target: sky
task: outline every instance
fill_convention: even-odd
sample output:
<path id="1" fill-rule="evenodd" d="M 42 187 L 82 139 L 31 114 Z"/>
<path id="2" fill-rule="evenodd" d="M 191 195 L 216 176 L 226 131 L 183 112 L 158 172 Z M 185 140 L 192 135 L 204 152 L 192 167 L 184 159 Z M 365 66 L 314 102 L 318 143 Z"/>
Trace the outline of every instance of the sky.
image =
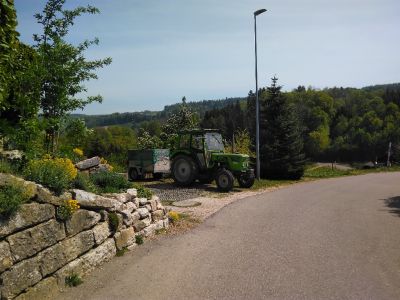
<path id="1" fill-rule="evenodd" d="M 112 57 L 112 64 L 98 71 L 99 79 L 86 83 L 89 95 L 101 94 L 104 99 L 102 104 L 90 104 L 82 112 L 88 114 L 102 114 L 151 110 L 160 110 L 166 105 L 179 102 L 184 95 L 188 101 L 195 101 L 233 97 L 245 97 L 250 90 L 255 90 L 254 66 L 254 11 L 264 7 L 269 11 L 257 17 L 258 67 L 259 88 L 270 84 L 270 78 L 276 75 L 286 91 L 301 85 L 321 88 L 337 86 L 360 87 L 377 84 L 400 82 L 400 0 L 390 0 L 197 0 L 67 0 L 65 8 L 73 8 L 80 5 L 93 5 L 100 9 L 100 15 L 85 15 L 78 18 L 68 37 L 69 41 L 74 44 L 96 37 L 100 38 L 100 44 L 89 49 L 86 55 L 88 59 Z M 15 0 L 20 38 L 24 43 L 33 44 L 32 34 L 42 32 L 33 15 L 42 11 L 46 0 Z"/>

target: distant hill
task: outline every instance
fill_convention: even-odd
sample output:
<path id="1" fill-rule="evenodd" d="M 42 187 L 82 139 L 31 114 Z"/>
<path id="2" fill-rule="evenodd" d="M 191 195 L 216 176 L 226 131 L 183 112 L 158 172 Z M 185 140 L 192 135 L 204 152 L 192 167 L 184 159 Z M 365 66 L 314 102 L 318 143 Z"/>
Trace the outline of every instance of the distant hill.
<path id="1" fill-rule="evenodd" d="M 135 112 L 115 113 L 104 115 L 96 115 L 74 114 L 70 116 L 84 119 L 88 128 L 107 126 L 118 125 L 133 127 L 139 127 L 142 122 L 156 120 L 166 120 L 170 115 L 178 110 L 180 103 L 165 106 L 162 111 L 151 111 Z M 206 111 L 223 108 L 231 103 L 235 103 L 237 101 L 245 101 L 246 98 L 235 97 L 237 98 L 229 98 L 218 100 L 206 100 L 195 102 L 187 102 L 188 106 L 194 111 L 198 113 L 201 119 L 203 117 Z"/>
<path id="2" fill-rule="evenodd" d="M 163 110 L 159 111 L 150 111 L 134 112 L 116 113 L 104 115 L 96 115 L 74 114 L 70 116 L 80 118 L 85 120 L 87 127 L 91 128 L 96 127 L 119 125 L 138 128 L 143 122 L 155 120 L 165 121 L 170 115 L 178 110 L 180 103 L 165 106 Z M 188 106 L 194 111 L 198 113 L 201 119 L 202 119 L 207 111 L 224 108 L 231 103 L 234 103 L 238 101 L 245 105 L 246 101 L 246 97 L 233 97 L 235 98 L 230 98 L 215 100 L 206 100 L 194 102 L 187 102 Z M 391 94 L 400 92 L 400 83 L 394 83 L 390 84 L 386 84 L 367 86 L 361 89 L 370 92 L 386 93 L 389 98 Z M 327 89 L 328 93 L 335 98 L 343 97 L 351 90 L 355 88 L 348 88 L 336 87 Z"/>

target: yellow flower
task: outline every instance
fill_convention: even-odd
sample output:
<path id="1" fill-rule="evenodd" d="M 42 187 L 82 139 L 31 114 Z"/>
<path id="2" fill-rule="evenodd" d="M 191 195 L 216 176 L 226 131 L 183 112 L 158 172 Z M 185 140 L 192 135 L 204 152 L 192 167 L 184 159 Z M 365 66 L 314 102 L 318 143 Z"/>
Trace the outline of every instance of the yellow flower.
<path id="1" fill-rule="evenodd" d="M 73 150 L 74 154 L 76 154 L 78 156 L 83 156 L 83 150 L 82 150 L 79 148 L 74 148 Z"/>
<path id="2" fill-rule="evenodd" d="M 178 212 L 174 211 L 170 211 L 168 214 L 168 216 L 172 223 L 177 222 L 180 218 L 180 216 Z"/>

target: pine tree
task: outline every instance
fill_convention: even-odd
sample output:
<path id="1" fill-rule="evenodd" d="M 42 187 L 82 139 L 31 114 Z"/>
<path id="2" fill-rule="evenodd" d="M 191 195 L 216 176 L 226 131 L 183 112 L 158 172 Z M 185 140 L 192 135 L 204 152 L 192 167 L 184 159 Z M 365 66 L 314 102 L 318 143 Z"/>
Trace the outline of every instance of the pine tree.
<path id="1" fill-rule="evenodd" d="M 303 150 L 303 141 L 301 135 L 299 123 L 293 107 L 288 102 L 286 98 L 281 91 L 281 86 L 277 85 L 277 79 L 275 76 L 272 80 L 272 84 L 262 96 L 261 107 L 261 145 L 260 149 L 261 171 L 262 178 L 289 179 L 298 179 L 304 174 L 305 160 L 305 156 Z"/>

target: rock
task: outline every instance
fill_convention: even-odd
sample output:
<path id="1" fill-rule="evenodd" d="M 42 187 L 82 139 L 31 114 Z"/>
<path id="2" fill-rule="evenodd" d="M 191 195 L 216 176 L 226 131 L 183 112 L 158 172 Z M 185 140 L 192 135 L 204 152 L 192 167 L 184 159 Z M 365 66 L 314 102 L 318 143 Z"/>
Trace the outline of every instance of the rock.
<path id="1" fill-rule="evenodd" d="M 127 202 L 126 205 L 128 210 L 131 212 L 137 209 L 137 206 L 132 202 Z"/>
<path id="2" fill-rule="evenodd" d="M 138 208 L 137 211 L 139 214 L 141 219 L 142 219 L 148 216 L 149 214 L 149 212 L 147 208 Z"/>
<path id="3" fill-rule="evenodd" d="M 159 230 L 164 228 L 164 221 L 162 220 L 160 220 L 155 223 L 156 230 Z"/>
<path id="4" fill-rule="evenodd" d="M 145 218 L 147 219 L 140 220 L 136 222 L 133 224 L 134 228 L 136 231 L 140 231 L 143 230 L 143 229 L 151 224 L 151 220 L 149 218 Z"/>
<path id="5" fill-rule="evenodd" d="M 50 300 L 55 299 L 58 294 L 59 291 L 56 278 L 54 277 L 48 277 L 29 289 L 24 293 L 18 296 L 15 300 Z"/>
<path id="6" fill-rule="evenodd" d="M 170 219 L 166 218 L 163 220 L 164 225 L 164 229 L 165 227 L 167 229 L 169 226 L 169 220 Z"/>
<path id="7" fill-rule="evenodd" d="M 135 243 L 127 247 L 128 250 L 131 251 L 135 249 L 138 245 Z"/>
<path id="8" fill-rule="evenodd" d="M 144 206 L 150 213 L 151 209 L 151 205 L 147 204 Z"/>
<path id="9" fill-rule="evenodd" d="M 131 201 L 132 197 L 129 193 L 107 193 L 102 195 L 105 197 L 110 198 L 117 200 L 122 203 L 127 203 L 125 202 Z"/>
<path id="10" fill-rule="evenodd" d="M 147 237 L 154 234 L 157 227 L 156 228 L 156 224 L 152 224 L 142 230 L 142 234 L 146 237 Z"/>
<path id="11" fill-rule="evenodd" d="M 59 241 L 65 238 L 64 224 L 53 219 L 45 223 L 40 224 L 34 227 L 17 233 L 6 238 L 9 243 L 13 257 L 16 262 L 26 258 L 32 256 L 37 253 L 43 249 L 55 244 Z"/>
<path id="12" fill-rule="evenodd" d="M 140 219 L 140 216 L 138 212 L 135 212 L 131 213 L 127 214 L 129 215 L 124 216 L 124 217 L 123 221 L 126 226 L 130 226 L 134 223 Z"/>
<path id="13" fill-rule="evenodd" d="M 0 157 L 10 160 L 20 160 L 23 158 L 24 152 L 20 150 L 4 150 L 0 151 Z"/>
<path id="14" fill-rule="evenodd" d="M 4 271 L 9 268 L 13 265 L 13 261 L 11 255 L 10 247 L 8 243 L 6 241 L 2 241 L 1 243 L 0 241 L 0 274 Z"/>
<path id="15" fill-rule="evenodd" d="M 155 211 L 151 214 L 153 222 L 154 221 L 158 221 L 163 219 L 165 215 L 163 211 L 161 210 L 157 210 Z"/>
<path id="16" fill-rule="evenodd" d="M 128 228 L 116 233 L 114 237 L 116 246 L 118 250 L 124 249 L 122 248 L 132 245 L 134 242 L 135 244 L 135 238 L 134 229 L 131 227 Z"/>
<path id="17" fill-rule="evenodd" d="M 133 188 L 129 188 L 131 189 L 127 189 L 127 192 L 130 196 L 131 194 L 132 199 L 137 197 L 137 189 Z"/>
<path id="18" fill-rule="evenodd" d="M 35 256 L 34 258 L 23 261 L 13 266 L 12 266 L 10 270 L 6 271 L 0 276 L 1 286 L 1 291 L 2 299 L 5 298 L 5 299 L 12 298 L 19 294 L 28 287 L 32 286 L 41 280 L 42 278 L 39 268 L 38 260 Z"/>
<path id="19" fill-rule="evenodd" d="M 89 230 L 80 233 L 71 238 L 64 240 L 53 246 L 45 250 L 38 255 L 40 266 L 41 274 L 45 276 L 52 273 L 58 269 L 74 259 L 83 253 L 91 249 L 94 245 L 94 241 L 93 232 Z"/>
<path id="20" fill-rule="evenodd" d="M 157 202 L 161 201 L 160 200 L 158 196 L 157 195 L 153 195 L 151 199 L 152 200 L 156 201 Z"/>
<path id="21" fill-rule="evenodd" d="M 92 227 L 99 222 L 101 218 L 100 214 L 93 211 L 83 210 L 85 209 L 80 209 L 74 213 L 71 218 L 72 219 L 67 220 L 66 224 L 66 228 L 68 236 L 74 235 L 86 229 L 88 229 Z"/>
<path id="22" fill-rule="evenodd" d="M 148 203 L 148 199 L 146 198 L 138 198 L 138 199 L 140 206 L 143 206 L 147 204 Z"/>
<path id="23" fill-rule="evenodd" d="M 35 225 L 39 223 L 43 222 L 55 217 L 55 207 L 49 204 L 30 203 L 21 205 L 19 211 L 11 217 L 7 219 L 0 218 L 0 239 L 18 230 Z"/>
<path id="24" fill-rule="evenodd" d="M 80 170 L 84 170 L 92 168 L 98 166 L 100 163 L 100 157 L 96 156 L 95 157 L 81 161 L 75 164 L 76 168 L 77 168 Z"/>
<path id="25" fill-rule="evenodd" d="M 104 262 L 110 259 L 116 255 L 116 250 L 115 243 L 113 239 L 107 239 L 104 243 L 100 245 L 96 248 L 91 250 L 77 259 L 71 262 L 61 269 L 55 273 L 59 286 L 65 286 L 65 277 L 73 273 L 83 276 Z"/>
<path id="26" fill-rule="evenodd" d="M 73 189 L 72 192 L 74 197 L 79 203 L 81 207 L 86 207 L 94 209 L 104 209 L 112 211 L 121 210 L 123 210 L 122 207 L 123 204 L 118 201 L 114 199 L 108 198 L 94 194 L 92 193 L 77 189 Z"/>
<path id="27" fill-rule="evenodd" d="M 108 222 L 102 222 L 94 227 L 93 229 L 93 233 L 96 246 L 97 245 L 99 245 L 105 241 L 111 234 L 111 233 Z"/>
<path id="28" fill-rule="evenodd" d="M 101 221 L 103 222 L 108 220 L 108 212 L 105 210 L 101 210 L 100 212 L 101 218 L 100 222 Z"/>
<path id="29" fill-rule="evenodd" d="M 67 192 L 64 193 L 60 196 L 56 196 L 48 189 L 39 184 L 37 184 L 36 201 L 40 203 L 47 203 L 52 204 L 58 206 L 62 205 L 65 201 L 66 200 L 72 199 L 72 197 L 71 193 Z"/>
<path id="30" fill-rule="evenodd" d="M 154 200 L 149 200 L 150 210 L 151 212 L 157 210 L 157 202 Z"/>

